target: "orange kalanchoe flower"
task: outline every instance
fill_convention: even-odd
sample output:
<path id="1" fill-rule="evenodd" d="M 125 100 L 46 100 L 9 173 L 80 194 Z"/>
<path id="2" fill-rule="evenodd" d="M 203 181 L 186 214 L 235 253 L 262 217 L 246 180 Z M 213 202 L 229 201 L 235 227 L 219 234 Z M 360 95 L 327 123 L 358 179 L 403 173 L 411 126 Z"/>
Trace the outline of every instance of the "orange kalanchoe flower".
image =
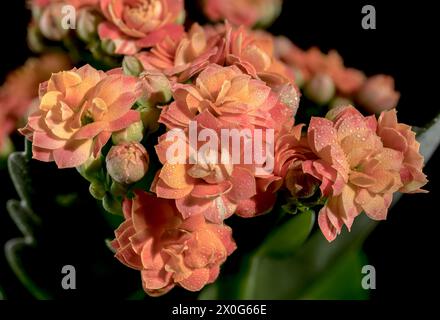
<path id="1" fill-rule="evenodd" d="M 291 109 L 277 103 L 278 98 L 263 81 L 252 79 L 249 75 L 245 74 L 236 66 L 222 67 L 216 64 L 211 64 L 198 76 L 194 84 L 176 84 L 173 89 L 173 93 L 175 101 L 162 110 L 160 121 L 170 129 L 175 128 L 186 128 L 188 124 L 197 114 L 207 110 L 220 120 L 226 123 L 239 123 L 243 126 L 257 126 L 273 128 L 281 124 L 278 120 L 287 121 L 295 115 L 298 101 L 294 101 Z M 273 120 L 276 114 L 275 110 L 284 110 L 285 120 L 279 119 Z"/>
<path id="2" fill-rule="evenodd" d="M 143 287 L 146 293 L 152 296 L 159 296 L 165 294 L 177 285 L 191 291 L 199 291 L 207 284 L 214 282 L 218 276 L 221 265 L 236 248 L 230 228 L 224 225 L 213 224 L 205 221 L 203 215 L 193 216 L 183 220 L 173 201 L 157 198 L 153 195 L 143 192 L 137 192 L 133 200 L 125 200 L 123 206 L 125 220 L 115 232 L 116 238 L 111 244 L 116 251 L 116 258 L 126 265 L 137 270 L 141 271 Z"/>
<path id="3" fill-rule="evenodd" d="M 205 68 L 211 63 L 223 64 L 224 56 L 224 34 L 217 32 L 212 32 L 196 23 L 194 23 L 186 34 L 183 30 L 183 27 L 177 32 L 170 34 L 149 51 L 142 51 L 136 55 L 145 70 L 153 69 L 157 69 L 173 79 L 177 78 L 178 82 L 184 82 Z"/>
<path id="4" fill-rule="evenodd" d="M 414 193 L 427 192 L 421 189 L 428 181 L 426 176 L 422 171 L 424 164 L 424 159 L 419 150 L 420 148 L 420 144 L 416 139 L 416 135 L 411 129 L 411 127 L 405 124 L 398 123 L 396 110 L 392 109 L 381 114 L 378 121 L 378 135 L 380 136 L 385 147 L 400 151 L 404 156 L 403 165 L 400 171 L 401 180 L 404 185 L 399 191 L 405 193 Z"/>
<path id="5" fill-rule="evenodd" d="M 170 34 L 179 31 L 180 27 L 175 24 L 184 13 L 183 0 L 100 0 L 100 6 L 103 13 L 108 20 L 100 24 L 99 31 L 100 40 L 109 39 L 113 41 L 115 45 L 115 53 L 131 55 L 136 53 L 142 48 L 150 47 L 156 44 Z"/>
<path id="6" fill-rule="evenodd" d="M 266 26 L 270 24 L 280 13 L 282 4 L 282 0 L 202 0 L 204 12 L 211 21 L 222 21 L 227 20 L 236 25 L 243 25 L 247 27 L 251 27 L 255 25 Z"/>
<path id="7" fill-rule="evenodd" d="M 109 72 L 98 71 L 88 65 L 78 69 L 74 69 L 53 74 L 49 80 L 41 85 L 39 110 L 29 117 L 27 126 L 20 131 L 33 142 L 33 157 L 41 161 L 55 161 L 59 168 L 74 167 L 81 165 L 92 156 L 96 157 L 114 132 L 127 128 L 131 124 L 140 120 L 140 113 L 130 109 L 141 94 L 140 85 L 136 78 L 123 75 L 118 68 Z"/>
<path id="8" fill-rule="evenodd" d="M 381 116 L 379 130 L 377 121 L 374 116 L 364 117 L 354 107 L 348 106 L 331 110 L 326 118 L 312 118 L 308 132 L 308 140 L 311 150 L 318 156 L 318 160 L 306 160 L 303 164 L 303 171 L 321 181 L 321 189 L 323 196 L 328 198 L 327 203 L 319 214 L 318 223 L 325 237 L 331 242 L 339 234 L 344 223 L 349 230 L 354 220 L 363 210 L 371 218 L 375 220 L 382 220 L 386 218 L 388 209 L 392 201 L 393 194 L 399 190 L 403 192 L 414 191 L 426 183 L 426 179 L 422 179 L 421 166 L 423 158 L 418 152 L 418 146 L 414 143 L 415 137 L 408 126 L 398 126 L 396 118 L 390 114 Z"/>
<path id="9" fill-rule="evenodd" d="M 252 31 L 248 30 L 243 27 L 235 28 L 226 23 L 226 46 L 225 53 L 226 65 L 237 65 L 247 73 L 255 78 L 259 78 L 266 82 L 271 86 L 279 85 L 285 83 L 293 82 L 294 76 L 291 70 L 283 63 L 275 57 L 274 39 L 273 36 L 262 31 Z"/>
<path id="10" fill-rule="evenodd" d="M 158 197 L 170 199 L 174 199 L 178 210 L 184 218 L 201 215 L 210 221 L 216 223 L 221 223 L 234 213 L 239 215 L 243 212 L 248 212 L 253 204 L 245 202 L 257 195 L 257 189 L 253 166 L 240 163 L 233 164 L 230 149 L 222 149 L 222 145 L 214 148 L 204 149 L 205 153 L 200 153 L 203 143 L 197 141 L 197 145 L 192 145 L 188 132 L 181 130 L 182 134 L 177 136 L 177 141 L 169 139 L 167 133 L 160 137 L 156 150 L 159 160 L 164 165 L 158 173 L 150 190 L 156 193 Z M 206 110 L 194 118 L 197 123 L 197 132 L 207 127 L 219 137 L 222 123 Z M 183 145 L 183 150 L 177 150 L 178 154 L 172 154 L 174 145 Z M 230 161 L 219 161 L 223 155 L 227 155 Z M 263 212 L 252 211 L 252 216 Z M 184 159 L 176 159 L 184 153 Z"/>
<path id="11" fill-rule="evenodd" d="M 31 58 L 21 67 L 10 74 L 0 89 L 0 151 L 4 141 L 11 132 L 16 129 L 19 121 L 29 112 L 34 99 L 38 97 L 38 88 L 40 83 L 48 80 L 52 73 L 71 68 L 70 62 L 67 56 L 60 54 L 50 53 L 37 58 Z"/>

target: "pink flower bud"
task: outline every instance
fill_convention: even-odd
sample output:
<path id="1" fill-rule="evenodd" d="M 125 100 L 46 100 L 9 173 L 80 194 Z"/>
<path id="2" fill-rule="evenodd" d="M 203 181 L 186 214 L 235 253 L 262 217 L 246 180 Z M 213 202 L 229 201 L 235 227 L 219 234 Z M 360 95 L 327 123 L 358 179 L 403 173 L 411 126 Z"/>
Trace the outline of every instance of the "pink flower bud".
<path id="1" fill-rule="evenodd" d="M 152 105 L 162 104 L 166 103 L 170 101 L 172 97 L 171 87 L 170 83 L 168 79 L 162 72 L 154 70 L 146 70 L 141 73 L 140 78 L 144 86 L 146 93 L 146 103 L 151 106 Z"/>
<path id="2" fill-rule="evenodd" d="M 335 85 L 332 79 L 329 75 L 325 74 L 317 74 L 311 79 L 309 83 L 307 83 L 305 89 L 305 93 L 308 98 L 314 102 L 322 105 L 328 103 L 333 97 L 335 93 Z"/>
<path id="3" fill-rule="evenodd" d="M 148 170 L 149 164 L 149 157 L 147 152 L 143 146 L 135 141 L 130 143 L 124 143 L 120 145 L 113 146 L 110 150 L 106 158 L 107 170 L 114 181 L 124 184 L 132 184 L 142 179 Z"/>
<path id="4" fill-rule="evenodd" d="M 368 79 L 363 86 L 360 91 L 357 98 L 359 104 L 367 111 L 371 113 L 377 113 L 394 108 L 397 104 L 400 97 L 400 93 L 394 90 L 394 80 L 392 77 L 384 75 L 376 75 Z"/>
<path id="5" fill-rule="evenodd" d="M 46 8 L 42 14 L 39 21 L 39 27 L 42 34 L 47 38 L 54 41 L 58 41 L 64 38 L 67 34 L 69 30 L 68 28 L 64 28 L 62 24 L 63 17 L 62 12 L 64 4 L 62 3 L 54 3 Z"/>

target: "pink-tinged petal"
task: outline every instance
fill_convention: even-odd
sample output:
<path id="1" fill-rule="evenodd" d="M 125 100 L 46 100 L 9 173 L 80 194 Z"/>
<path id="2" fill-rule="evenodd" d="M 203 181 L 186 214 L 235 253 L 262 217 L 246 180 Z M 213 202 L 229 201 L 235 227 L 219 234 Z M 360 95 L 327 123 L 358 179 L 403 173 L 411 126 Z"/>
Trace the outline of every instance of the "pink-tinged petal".
<path id="1" fill-rule="evenodd" d="M 356 197 L 356 201 L 362 208 L 369 217 L 374 220 L 385 220 L 387 215 L 388 209 L 390 203 L 389 198 L 385 200 L 383 195 L 373 194 L 364 189 L 362 189 Z"/>
<path id="2" fill-rule="evenodd" d="M 96 159 L 101 152 L 101 150 L 109 140 L 111 137 L 112 133 L 108 131 L 104 131 L 106 132 L 101 132 L 94 140 L 93 151 L 93 155 Z"/>
<path id="3" fill-rule="evenodd" d="M 256 182 L 254 176 L 246 169 L 239 167 L 234 167 L 234 169 L 230 180 L 233 186 L 231 190 L 229 191 L 227 195 L 229 199 L 236 203 L 241 202 L 239 201 L 249 199 L 256 194 Z"/>
<path id="4" fill-rule="evenodd" d="M 376 180 L 372 177 L 366 174 L 361 172 L 356 172 L 354 171 L 350 173 L 350 183 L 363 188 L 368 188 L 372 186 L 376 183 Z"/>
<path id="5" fill-rule="evenodd" d="M 75 141 L 69 141 L 63 149 L 58 149 L 53 151 L 53 156 L 58 168 L 71 168 L 79 166 L 83 164 L 91 157 L 92 151 L 93 140 L 77 140 Z"/>
<path id="6" fill-rule="evenodd" d="M 210 278 L 210 272 L 208 268 L 204 269 L 196 269 L 196 270 L 192 272 L 191 276 L 179 282 L 180 285 L 184 288 L 190 291 L 198 291 L 202 289 L 208 282 Z"/>
<path id="7" fill-rule="evenodd" d="M 129 39 L 121 32 L 119 30 L 116 26 L 109 22 L 101 22 L 98 27 L 98 33 L 101 40 L 109 39 L 113 41 L 115 45 L 115 54 L 131 55 L 135 54 L 138 50 L 138 48 L 135 41 Z"/>
<path id="8" fill-rule="evenodd" d="M 181 198 L 176 199 L 176 206 L 178 210 L 182 215 L 183 219 L 187 219 L 196 215 L 200 215 L 212 205 L 213 199 L 204 199 L 192 197 L 193 196 L 189 195 Z"/>
<path id="9" fill-rule="evenodd" d="M 193 180 L 187 173 L 188 169 L 188 165 L 184 164 L 178 164 L 165 163 L 165 164 L 160 171 L 159 178 L 167 185 L 171 188 L 180 189 L 186 189 L 193 186 Z"/>
<path id="10" fill-rule="evenodd" d="M 328 242 L 332 242 L 337 236 L 340 232 L 330 221 L 328 217 L 327 212 L 328 209 L 324 206 L 319 213 L 318 218 L 318 223 L 322 233 L 327 240 Z"/>
<path id="11" fill-rule="evenodd" d="M 230 191 L 233 187 L 231 182 L 229 181 L 224 181 L 218 184 L 198 183 L 195 185 L 191 193 L 192 196 L 196 198 L 208 199 L 212 199 L 224 194 Z"/>
<path id="12" fill-rule="evenodd" d="M 172 287 L 168 287 L 171 281 L 171 274 L 164 269 L 145 269 L 141 272 L 144 288 L 148 289 L 148 291 L 155 290 L 160 290 L 162 295 L 167 292 L 165 291 L 169 291 Z M 166 288 L 166 290 L 162 289 Z"/>
<path id="13" fill-rule="evenodd" d="M 245 218 L 249 218 L 269 212 L 273 207 L 275 203 L 276 199 L 276 193 L 270 192 L 263 192 L 256 195 L 249 199 L 242 200 L 239 202 L 235 213 L 240 216 Z"/>
<path id="14" fill-rule="evenodd" d="M 45 149 L 53 150 L 61 148 L 66 144 L 66 141 L 64 140 L 59 139 L 55 137 L 52 137 L 48 134 L 44 132 L 35 131 L 33 135 L 33 145 L 37 147 L 39 147 Z"/>
<path id="15" fill-rule="evenodd" d="M 146 48 L 151 47 L 155 45 L 160 42 L 168 36 L 173 35 L 181 34 L 183 29 L 183 25 L 174 24 L 170 24 L 151 32 L 146 36 L 142 39 L 136 41 L 136 45 L 141 48 Z"/>
<path id="16" fill-rule="evenodd" d="M 383 143 L 385 147 L 394 149 L 401 152 L 405 153 L 407 151 L 408 147 L 408 143 L 405 137 L 397 130 L 393 128 L 382 128 L 380 134 Z"/>
<path id="17" fill-rule="evenodd" d="M 101 133 L 102 131 L 107 130 L 107 123 L 100 121 L 96 122 L 94 122 L 86 125 L 82 127 L 74 134 L 72 138 L 76 140 L 80 140 L 91 139 L 95 137 Z"/>
<path id="18" fill-rule="evenodd" d="M 128 127 L 132 124 L 137 122 L 141 120 L 140 113 L 137 111 L 133 110 L 129 110 L 125 115 L 107 124 L 107 128 L 106 130 L 113 132 L 119 131 L 124 129 Z"/>
<path id="19" fill-rule="evenodd" d="M 223 196 L 219 196 L 210 202 L 210 206 L 209 206 L 203 211 L 203 215 L 207 218 L 206 219 L 213 223 L 220 224 L 226 219 L 230 217 L 235 211 L 237 207 L 236 204 L 232 203 L 227 197 Z"/>
<path id="20" fill-rule="evenodd" d="M 210 230 L 219 237 L 226 249 L 228 255 L 232 254 L 237 248 L 237 246 L 232 236 L 232 230 L 229 226 L 217 224 L 208 224 L 207 226 L 209 230 Z"/>
<path id="21" fill-rule="evenodd" d="M 48 150 L 34 146 L 32 148 L 33 159 L 34 159 L 45 162 L 49 162 L 54 161 L 53 152 L 52 150 Z"/>
<path id="22" fill-rule="evenodd" d="M 151 191 L 155 192 L 156 193 L 158 197 L 168 199 L 180 199 L 188 195 L 189 195 L 192 190 L 192 186 L 182 189 L 175 189 L 168 186 L 163 180 L 159 179 L 157 179 L 153 190 L 153 185 Z"/>
<path id="23" fill-rule="evenodd" d="M 211 283 L 215 282 L 219 275 L 220 271 L 220 267 L 216 267 L 218 266 L 215 267 L 210 269 L 209 279 L 207 283 Z"/>

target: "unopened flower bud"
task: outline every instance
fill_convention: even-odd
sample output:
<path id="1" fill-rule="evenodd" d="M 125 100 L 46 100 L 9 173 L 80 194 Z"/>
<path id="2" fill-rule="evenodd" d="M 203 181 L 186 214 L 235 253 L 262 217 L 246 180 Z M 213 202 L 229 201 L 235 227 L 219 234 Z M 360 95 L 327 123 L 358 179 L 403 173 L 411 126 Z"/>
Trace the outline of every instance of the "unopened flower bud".
<path id="1" fill-rule="evenodd" d="M 122 206 L 121 202 L 116 199 L 110 194 L 107 193 L 102 200 L 102 204 L 105 210 L 110 213 L 117 215 L 122 215 Z"/>
<path id="2" fill-rule="evenodd" d="M 98 200 L 102 200 L 105 197 L 106 193 L 105 186 L 104 188 L 103 184 L 97 181 L 94 182 L 89 185 L 89 191 L 92 196 L 96 199 Z"/>
<path id="3" fill-rule="evenodd" d="M 55 41 L 59 41 L 63 39 L 68 33 L 70 29 L 63 27 L 63 16 L 62 12 L 64 4 L 62 3 L 55 3 L 48 6 L 41 15 L 39 22 L 39 27 L 41 32 L 47 39 Z"/>
<path id="4" fill-rule="evenodd" d="M 333 99 L 330 104 L 330 109 L 331 109 L 343 106 L 353 105 L 353 102 L 347 98 L 338 96 Z"/>
<path id="5" fill-rule="evenodd" d="M 40 31 L 37 25 L 33 24 L 28 27 L 27 36 L 27 42 L 30 49 L 31 50 L 36 53 L 39 53 L 43 51 L 45 47 L 43 36 Z"/>
<path id="6" fill-rule="evenodd" d="M 335 87 L 334 83 L 332 79 L 329 75 L 325 74 L 316 74 L 306 85 L 305 90 L 305 94 L 309 99 L 318 104 L 323 105 L 329 102 L 333 97 L 335 93 Z"/>
<path id="7" fill-rule="evenodd" d="M 136 57 L 132 56 L 125 56 L 122 63 L 123 70 L 125 74 L 133 76 L 138 77 L 143 70 L 143 68 L 141 63 Z"/>
<path id="8" fill-rule="evenodd" d="M 140 78 L 144 86 L 146 93 L 145 102 L 149 105 L 153 106 L 159 104 L 164 104 L 170 101 L 172 97 L 171 87 L 170 83 L 168 79 L 162 72 L 154 70 L 146 70 L 141 73 Z"/>
<path id="9" fill-rule="evenodd" d="M 143 122 L 139 121 L 132 124 L 128 127 L 120 131 L 118 131 L 112 134 L 112 140 L 115 145 L 117 145 L 121 144 L 125 142 L 140 142 L 143 138 L 143 133 L 144 129 Z"/>
<path id="10" fill-rule="evenodd" d="M 115 54 L 116 46 L 112 39 L 105 39 L 101 41 L 101 49 L 102 49 L 104 53 L 111 55 Z"/>
<path id="11" fill-rule="evenodd" d="M 111 148 L 106 158 L 107 170 L 112 179 L 117 182 L 123 184 L 132 184 L 142 179 L 148 171 L 149 163 L 149 157 L 147 152 L 141 144 L 136 142 L 129 143 L 124 143 Z"/>
<path id="12" fill-rule="evenodd" d="M 394 86 L 394 80 L 392 77 L 384 75 L 376 75 L 368 79 L 360 90 L 357 97 L 357 102 L 367 111 L 371 113 L 379 113 L 383 111 L 391 109 L 396 107 L 400 96 L 399 92 L 395 91 Z"/>
<path id="13" fill-rule="evenodd" d="M 101 155 L 96 158 L 91 157 L 82 165 L 76 168 L 79 173 L 87 180 L 92 183 L 96 182 L 97 181 L 103 180 L 103 175 L 102 162 Z"/>
<path id="14" fill-rule="evenodd" d="M 97 33 L 97 29 L 99 24 L 102 20 L 101 16 L 94 10 L 90 8 L 86 8 L 79 10 L 78 14 L 77 23 L 77 27 L 76 31 L 80 39 L 86 42 L 90 42 L 96 37 Z"/>
<path id="15" fill-rule="evenodd" d="M 263 28 L 265 28 L 271 25 L 276 18 L 280 15 L 282 7 L 282 1 L 278 0 L 274 0 L 276 1 L 268 1 L 263 10 L 262 9 L 262 14 L 261 18 L 257 21 L 256 27 Z"/>
<path id="16" fill-rule="evenodd" d="M 138 111 L 142 112 L 141 113 L 141 118 L 144 126 L 148 131 L 148 133 L 152 133 L 157 131 L 159 128 L 159 122 L 158 122 L 160 115 L 161 111 L 158 107 L 154 106 L 147 106 Z"/>

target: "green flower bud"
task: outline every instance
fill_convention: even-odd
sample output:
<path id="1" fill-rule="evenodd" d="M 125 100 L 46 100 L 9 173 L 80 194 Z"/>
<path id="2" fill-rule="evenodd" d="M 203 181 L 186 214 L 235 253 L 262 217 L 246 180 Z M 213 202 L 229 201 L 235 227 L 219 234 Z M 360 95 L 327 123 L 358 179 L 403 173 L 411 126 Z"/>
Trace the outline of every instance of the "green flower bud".
<path id="1" fill-rule="evenodd" d="M 143 107 L 139 110 L 141 113 L 141 118 L 144 126 L 148 131 L 148 133 L 152 133 L 157 131 L 158 130 L 160 125 L 158 121 L 161 112 L 160 109 L 155 106 L 145 106 L 147 107 Z"/>
<path id="2" fill-rule="evenodd" d="M 337 96 L 331 101 L 330 105 L 330 109 L 336 108 L 342 106 L 352 105 L 353 103 L 352 101 L 346 98 Z"/>
<path id="3" fill-rule="evenodd" d="M 118 215 L 122 215 L 122 206 L 121 202 L 116 199 L 110 194 L 106 194 L 102 201 L 103 206 L 106 211 L 113 214 Z"/>
<path id="4" fill-rule="evenodd" d="M 105 196 L 106 195 L 106 191 L 104 185 L 101 183 L 97 181 L 94 182 L 89 185 L 89 191 L 92 196 L 96 199 L 98 200 L 102 200 Z"/>
<path id="5" fill-rule="evenodd" d="M 143 70 L 143 67 L 141 63 L 136 57 L 132 56 L 125 56 L 122 63 L 123 70 L 125 74 L 133 76 L 138 77 Z"/>
<path id="6" fill-rule="evenodd" d="M 98 182 L 104 180 L 103 178 L 102 163 L 102 159 L 99 155 L 98 158 L 94 159 L 96 158 L 91 157 L 82 165 L 78 167 L 77 166 L 77 171 L 87 180 L 92 183 L 98 181 Z"/>
<path id="7" fill-rule="evenodd" d="M 139 122 L 134 123 L 125 129 L 113 133 L 112 136 L 112 142 L 116 145 L 121 144 L 125 142 L 140 142 L 143 138 L 144 126 L 142 121 L 137 121 Z"/>
<path id="8" fill-rule="evenodd" d="M 89 42 L 96 38 L 99 23 L 102 21 L 102 17 L 94 10 L 90 8 L 86 8 L 79 10 L 77 20 L 77 27 L 76 31 L 80 39 L 86 42 Z"/>
<path id="9" fill-rule="evenodd" d="M 104 53 L 111 55 L 115 54 L 116 46 L 112 39 L 105 39 L 101 41 L 101 49 L 102 49 Z"/>

